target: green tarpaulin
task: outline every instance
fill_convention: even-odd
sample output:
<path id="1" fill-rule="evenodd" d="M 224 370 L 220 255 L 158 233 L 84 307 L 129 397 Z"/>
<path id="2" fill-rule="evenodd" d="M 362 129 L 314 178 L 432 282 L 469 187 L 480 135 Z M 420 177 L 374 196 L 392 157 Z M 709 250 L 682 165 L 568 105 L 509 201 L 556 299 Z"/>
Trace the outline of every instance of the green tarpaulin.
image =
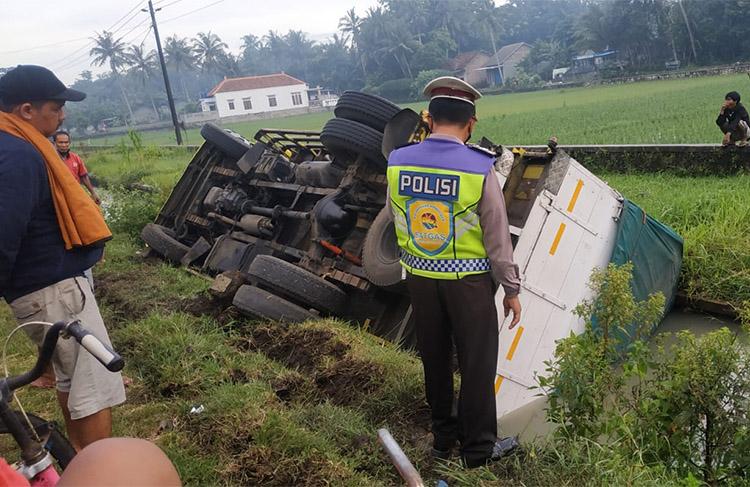
<path id="1" fill-rule="evenodd" d="M 622 212 L 619 220 L 616 241 L 610 262 L 621 265 L 631 261 L 633 265 L 633 276 L 632 287 L 634 296 L 637 301 L 646 300 L 651 293 L 662 292 L 666 299 L 664 314 L 670 309 L 676 295 L 683 253 L 683 240 L 675 231 L 646 214 L 645 211 L 629 200 L 625 200 Z"/>

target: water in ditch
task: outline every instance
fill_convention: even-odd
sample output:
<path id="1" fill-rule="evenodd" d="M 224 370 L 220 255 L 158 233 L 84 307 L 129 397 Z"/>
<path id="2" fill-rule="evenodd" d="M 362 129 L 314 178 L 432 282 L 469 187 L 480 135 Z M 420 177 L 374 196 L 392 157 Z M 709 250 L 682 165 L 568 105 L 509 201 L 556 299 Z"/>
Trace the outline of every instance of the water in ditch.
<path id="1" fill-rule="evenodd" d="M 692 332 L 699 336 L 715 331 L 722 327 L 727 327 L 734 332 L 741 333 L 741 326 L 737 322 L 725 317 L 720 317 L 687 310 L 674 310 L 669 313 L 656 330 L 656 335 L 664 335 L 663 345 L 668 348 L 672 341 L 675 333 L 687 330 Z M 502 436 L 509 435 L 519 435 L 522 442 L 528 442 L 547 436 L 552 430 L 552 425 L 546 421 L 545 410 L 547 400 L 543 397 L 539 397 L 532 402 L 521 408 L 506 415 L 500 420 L 498 433 Z"/>

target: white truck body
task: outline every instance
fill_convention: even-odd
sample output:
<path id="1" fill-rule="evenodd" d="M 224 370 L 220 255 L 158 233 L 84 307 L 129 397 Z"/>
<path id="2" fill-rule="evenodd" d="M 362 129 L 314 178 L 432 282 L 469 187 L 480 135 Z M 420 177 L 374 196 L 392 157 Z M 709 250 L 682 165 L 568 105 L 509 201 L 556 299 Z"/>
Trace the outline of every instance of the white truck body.
<path id="1" fill-rule="evenodd" d="M 574 314 L 575 307 L 592 294 L 588 286 L 589 277 L 594 269 L 606 267 L 612 255 L 623 199 L 621 195 L 563 152 L 558 152 L 547 165 L 521 164 L 522 159 L 517 153 L 514 162 L 509 158 L 513 155 L 506 150 L 496 166 L 498 179 L 505 191 L 513 238 L 515 242 L 514 258 L 519 268 L 522 284 L 520 299 L 523 310 L 520 323 L 511 330 L 509 326 L 512 316 L 504 317 L 502 302 L 504 293 L 501 287 L 496 297 L 499 319 L 499 347 L 495 386 L 496 408 L 499 432 L 503 434 L 520 434 L 527 438 L 543 431 L 545 399 L 536 379 L 546 371 L 545 362 L 553 360 L 557 342 L 573 333 L 582 333 L 584 322 Z M 519 202 L 527 208 L 519 214 L 513 207 Z M 520 175 L 526 181 L 514 186 Z"/>

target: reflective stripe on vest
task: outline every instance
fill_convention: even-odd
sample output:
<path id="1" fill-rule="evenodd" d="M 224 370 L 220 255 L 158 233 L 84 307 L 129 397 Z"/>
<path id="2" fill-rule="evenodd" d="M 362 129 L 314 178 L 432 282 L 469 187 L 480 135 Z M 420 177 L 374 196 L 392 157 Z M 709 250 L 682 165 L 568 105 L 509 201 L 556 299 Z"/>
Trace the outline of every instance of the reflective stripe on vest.
<path id="1" fill-rule="evenodd" d="M 468 259 L 426 259 L 414 256 L 402 251 L 401 258 L 402 264 L 408 269 L 413 269 L 419 271 L 424 271 L 440 273 L 467 273 L 488 272 L 490 269 L 490 262 L 488 258 Z"/>

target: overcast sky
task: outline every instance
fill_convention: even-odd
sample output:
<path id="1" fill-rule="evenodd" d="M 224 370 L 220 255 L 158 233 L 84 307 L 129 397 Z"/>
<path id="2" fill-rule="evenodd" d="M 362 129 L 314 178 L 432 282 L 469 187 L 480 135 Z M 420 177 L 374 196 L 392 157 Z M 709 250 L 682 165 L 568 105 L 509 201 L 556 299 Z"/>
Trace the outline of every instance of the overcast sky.
<path id="1" fill-rule="evenodd" d="M 88 53 L 94 32 L 112 30 L 125 41 L 136 44 L 144 40 L 147 47 L 155 47 L 153 36 L 148 30 L 148 14 L 139 10 L 147 5 L 147 0 L 71 0 L 60 2 L 45 0 L 0 0 L 0 68 L 21 64 L 37 64 L 49 67 L 66 83 L 71 83 L 82 70 L 90 69 L 96 73 L 103 69 L 91 67 Z M 164 7 L 156 14 L 162 40 L 173 34 L 184 37 L 192 37 L 198 32 L 212 31 L 228 44 L 232 52 L 239 52 L 242 36 L 251 33 L 261 37 L 271 29 L 284 33 L 290 29 L 303 30 L 312 40 L 323 41 L 337 30 L 338 22 L 348 9 L 353 7 L 361 17 L 368 8 L 377 4 L 377 0 L 153 0 L 156 7 Z"/>

